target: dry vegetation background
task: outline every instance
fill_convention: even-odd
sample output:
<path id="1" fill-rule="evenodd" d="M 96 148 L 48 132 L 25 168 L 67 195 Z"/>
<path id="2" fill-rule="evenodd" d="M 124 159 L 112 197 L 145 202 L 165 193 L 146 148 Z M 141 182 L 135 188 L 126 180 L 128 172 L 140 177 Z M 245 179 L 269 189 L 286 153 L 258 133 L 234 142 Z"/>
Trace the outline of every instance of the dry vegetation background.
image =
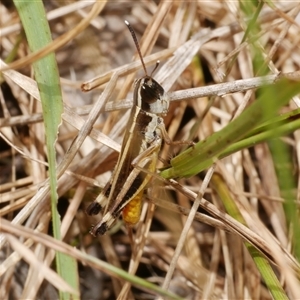
<path id="1" fill-rule="evenodd" d="M 141 42 L 143 55 L 158 53 L 147 68 L 151 72 L 157 59 L 161 60 L 160 67 L 153 75 L 168 91 L 187 91 L 192 88 L 251 78 L 260 75 L 290 73 L 299 79 L 300 53 L 300 5 L 298 1 L 274 1 L 272 5 L 264 2 L 256 22 L 260 31 L 253 35 L 251 40 L 261 51 L 266 72 L 257 74 L 253 65 L 253 52 L 247 41 L 241 43 L 247 28 L 247 17 L 243 10 L 246 1 L 110 1 L 86 29 L 69 40 L 67 44 L 55 52 L 60 75 L 65 111 L 56 146 L 57 161 L 61 162 L 91 109 L 107 85 L 113 70 L 119 67 L 124 74 L 136 51 L 132 39 L 124 23 L 125 18 L 130 22 Z M 119 148 L 128 115 L 124 109 L 101 113 L 94 126 L 95 131 L 87 137 L 58 184 L 59 203 L 58 210 L 62 219 L 62 234 L 64 243 L 130 272 L 161 286 L 171 265 L 175 267 L 169 290 L 185 299 L 273 299 L 241 238 L 244 229 L 235 224 L 238 233 L 233 233 L 228 224 L 215 216 L 208 219 L 204 209 L 199 209 L 201 221 L 194 221 L 184 240 L 178 261 L 171 261 L 187 217 L 168 208 L 154 208 L 150 201 L 145 201 L 141 220 L 135 231 L 135 248 L 133 252 L 125 227 L 120 222 L 112 234 L 97 238 L 91 236 L 88 229 L 101 218 L 88 216 L 84 210 L 107 181 L 116 162 Z M 24 87 L 6 73 L 1 75 L 0 179 L 2 230 L 7 234 L 1 236 L 1 299 L 58 299 L 58 293 L 49 269 L 55 270 L 53 249 L 57 249 L 54 244 L 34 240 L 33 230 L 52 236 L 49 196 L 33 198 L 47 184 L 47 161 L 44 126 L 40 103 L 36 99 L 37 90 L 29 79 L 23 78 Z M 300 298 L 299 265 L 293 254 L 293 233 L 288 226 L 281 193 L 268 143 L 261 143 L 235 153 L 216 163 L 216 171 L 223 177 L 215 177 L 215 186 L 220 184 L 236 202 L 250 229 L 249 235 L 254 239 L 258 236 L 255 246 L 268 257 L 283 289 L 290 299 Z M 244 83 L 234 94 L 230 88 L 221 96 L 216 92 L 201 90 L 199 96 L 192 100 L 172 101 L 165 123 L 172 140 L 186 140 L 192 137 L 196 143 L 225 126 L 251 103 L 255 101 L 255 90 L 248 90 L 252 83 Z M 78 261 L 78 272 L 82 299 L 155 299 L 152 293 L 125 284 L 126 280 L 113 277 L 66 248 Z M 14 5 L 9 1 L 2 1 L 0 5 L 1 33 L 1 60 L 8 62 L 26 57 L 30 52 Z M 44 2 L 54 40 L 77 26 L 82 19 L 87 18 L 92 6 L 92 1 L 61 1 L 49 0 Z M 158 205 L 165 206 L 165 200 L 189 210 L 193 203 L 180 193 L 158 181 L 150 190 Z M 134 73 L 118 78 L 111 101 L 124 100 L 117 105 L 130 107 L 134 79 L 142 76 L 143 72 Z M 293 175 L 299 187 L 300 131 L 296 130 L 283 138 L 293 158 Z M 224 207 L 212 184 L 205 191 L 204 198 L 212 202 L 216 211 L 225 212 Z M 199 192 L 206 172 L 179 182 L 191 191 Z M 107 73 L 102 85 L 87 93 L 81 91 L 81 83 Z M 182 150 L 182 146 L 164 146 L 161 152 L 164 164 Z M 199 43 L 183 52 L 173 53 L 200 31 Z M 175 71 L 166 77 L 163 67 L 174 56 Z M 299 109 L 300 101 L 296 96 L 281 112 Z M 30 63 L 15 70 L 33 79 Z M 25 229 L 31 230 L 32 240 L 25 235 Z M 113 141 L 106 139 L 100 133 L 109 136 Z M 41 262 L 50 267 L 41 268 Z M 27 206 L 34 199 L 35 205 Z M 299 205 L 299 190 L 296 198 Z M 13 235 L 19 239 L 8 238 Z"/>

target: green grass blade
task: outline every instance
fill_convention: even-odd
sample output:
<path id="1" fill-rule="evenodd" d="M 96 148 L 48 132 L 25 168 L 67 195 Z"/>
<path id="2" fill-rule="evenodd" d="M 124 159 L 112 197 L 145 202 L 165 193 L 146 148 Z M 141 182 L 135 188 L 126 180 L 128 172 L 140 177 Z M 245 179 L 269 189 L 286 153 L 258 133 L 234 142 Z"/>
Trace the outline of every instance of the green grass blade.
<path id="1" fill-rule="evenodd" d="M 54 237 L 61 240 L 60 227 L 60 217 L 57 211 L 57 198 L 56 159 L 55 144 L 57 137 L 58 127 L 61 122 L 61 115 L 63 111 L 63 104 L 60 86 L 60 79 L 54 53 L 51 53 L 33 64 L 35 78 L 39 88 L 42 104 L 47 147 L 50 179 L 51 202 L 52 218 Z M 27 1 L 15 0 L 14 2 L 20 16 L 26 35 L 29 46 L 32 52 L 34 52 L 46 46 L 52 41 L 51 34 L 42 1 Z M 61 253 L 57 252 L 56 257 L 57 273 L 79 293 L 79 284 L 77 274 L 77 264 L 72 258 Z M 76 299 L 77 295 L 71 295 L 60 291 L 60 297 L 63 299 Z"/>
<path id="2" fill-rule="evenodd" d="M 300 110 L 296 110 L 291 113 L 290 112 L 284 115 L 285 119 L 282 119 L 283 115 L 274 118 L 269 121 L 267 126 L 265 125 L 253 130 L 247 137 L 229 146 L 226 150 L 221 153 L 219 157 L 220 159 L 225 157 L 240 150 L 253 146 L 256 144 L 264 142 L 271 139 L 276 138 L 290 134 L 296 130 L 300 129 Z M 273 128 L 268 127 L 271 124 L 273 124 Z M 273 129 L 276 128 L 276 130 Z"/>
<path id="3" fill-rule="evenodd" d="M 290 228 L 292 232 L 293 240 L 294 253 L 296 258 L 300 261 L 300 232 L 299 209 L 296 199 L 297 199 L 297 182 L 291 149 L 289 147 L 285 142 L 278 138 L 269 141 L 268 143 L 273 160 L 278 181 L 282 198 L 285 200 L 284 204 L 285 214 Z"/>
<path id="4" fill-rule="evenodd" d="M 292 97 L 300 92 L 300 83 L 284 79 L 282 79 L 273 85 L 262 88 L 262 92 L 257 100 L 251 105 L 237 118 L 220 131 L 213 134 L 206 139 L 189 148 L 171 160 L 171 167 L 161 172 L 161 177 L 168 178 L 189 177 L 195 175 L 210 166 L 215 160 L 220 159 L 223 152 L 236 142 L 248 135 L 250 131 L 259 126 L 264 122 L 273 118 L 281 107 L 287 103 Z"/>
<path id="5" fill-rule="evenodd" d="M 280 283 L 267 259 L 254 247 L 250 243 L 245 241 L 244 244 L 248 250 L 255 264 L 274 299 L 288 299 L 288 298 Z M 219 174 L 215 173 L 212 177 L 211 183 L 214 189 L 219 196 L 228 214 L 244 225 L 247 226 L 247 225 L 237 206 L 228 189 L 223 179 Z"/>

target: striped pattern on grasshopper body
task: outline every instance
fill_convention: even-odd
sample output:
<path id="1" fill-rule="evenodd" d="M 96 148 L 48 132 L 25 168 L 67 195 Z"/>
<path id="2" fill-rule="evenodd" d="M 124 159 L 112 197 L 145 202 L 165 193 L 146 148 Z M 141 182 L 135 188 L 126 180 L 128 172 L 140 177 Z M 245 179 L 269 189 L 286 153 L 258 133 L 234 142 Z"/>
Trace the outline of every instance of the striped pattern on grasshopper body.
<path id="1" fill-rule="evenodd" d="M 123 211 L 123 221 L 129 226 L 136 224 L 139 220 L 142 202 L 143 192 L 151 178 L 151 173 L 155 173 L 159 152 L 161 147 L 163 135 L 165 131 L 162 116 L 166 114 L 169 106 L 169 102 L 162 87 L 150 76 L 146 75 L 138 80 L 135 85 L 133 105 L 118 161 L 110 181 L 106 185 L 102 192 L 92 204 L 87 208 L 87 213 L 91 215 L 96 214 L 104 207 L 103 219 L 91 229 L 91 233 L 95 236 L 99 234 L 105 234 L 111 227 L 115 221 Z M 146 172 L 140 170 L 143 168 Z"/>

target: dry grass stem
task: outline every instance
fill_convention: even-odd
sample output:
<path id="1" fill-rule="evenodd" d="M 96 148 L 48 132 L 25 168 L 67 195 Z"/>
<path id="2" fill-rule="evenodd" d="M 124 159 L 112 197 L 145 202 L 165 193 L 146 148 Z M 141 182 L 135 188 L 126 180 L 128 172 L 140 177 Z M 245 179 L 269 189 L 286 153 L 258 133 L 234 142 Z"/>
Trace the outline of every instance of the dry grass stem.
<path id="1" fill-rule="evenodd" d="M 0 299 L 57 299 L 61 290 L 80 295 L 80 299 L 159 299 L 166 299 L 162 289 L 172 292 L 182 299 L 296 299 L 300 294 L 299 233 L 294 226 L 299 218 L 300 188 L 300 96 L 296 95 L 273 117 L 254 127 L 234 128 L 245 133 L 242 139 L 228 139 L 226 149 L 221 149 L 217 158 L 206 150 L 196 154 L 208 156 L 194 165 L 208 162 L 203 171 L 187 178 L 163 179 L 164 173 L 188 145 L 164 143 L 159 153 L 159 163 L 144 196 L 140 222 L 129 230 L 119 219 L 107 235 L 95 238 L 89 233 L 91 226 L 101 220 L 101 214 L 93 216 L 86 215 L 86 208 L 96 198 L 110 178 L 117 160 L 133 101 L 134 81 L 145 74 L 124 20 L 128 20 L 136 33 L 148 74 L 163 86 L 170 101 L 169 113 L 163 119 L 171 141 L 190 141 L 206 143 L 209 138 L 239 118 L 261 95 L 261 88 L 267 85 L 275 86 L 282 79 L 300 83 L 300 4 L 296 1 L 260 1 L 254 6 L 255 1 L 54 1 L 43 1 L 54 42 L 35 53 L 30 51 L 17 10 L 7 0 L 0 3 L 1 80 L 0 101 L 0 247 Z M 58 209 L 61 220 L 61 241 L 53 239 L 48 156 L 45 141 L 46 135 L 40 92 L 31 67 L 34 63 L 51 52 L 55 52 L 60 77 L 64 110 L 56 144 Z M 56 250 L 76 258 L 80 291 L 73 288 L 58 275 L 54 261 Z M 271 279 L 262 274 L 258 260 L 264 260 L 268 266 Z M 276 95 L 265 104 L 279 103 Z M 287 151 L 276 155 L 280 145 Z M 272 290 L 272 282 L 278 282 L 278 286 Z M 291 189 L 282 188 L 292 182 Z M 135 172 L 143 172 L 138 165 Z M 285 183 L 281 174 L 287 174 Z M 160 66 L 154 70 L 157 60 Z"/>

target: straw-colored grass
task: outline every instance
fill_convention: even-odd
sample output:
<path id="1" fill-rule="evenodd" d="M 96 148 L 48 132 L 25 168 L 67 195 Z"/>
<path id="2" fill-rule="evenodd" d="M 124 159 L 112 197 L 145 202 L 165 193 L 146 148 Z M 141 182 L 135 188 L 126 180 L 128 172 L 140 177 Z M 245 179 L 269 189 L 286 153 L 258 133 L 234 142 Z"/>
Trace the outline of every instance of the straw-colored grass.
<path id="1" fill-rule="evenodd" d="M 39 51 L 29 52 L 30 34 L 36 29 L 36 39 L 40 38 L 40 27 L 23 23 L 25 35 L 19 18 L 27 7 L 16 3 L 17 9 L 6 1 L 0 2 L 1 72 L 0 166 L 1 234 L 0 299 L 68 299 L 71 293 L 75 299 L 221 299 L 297 299 L 300 294 L 299 274 L 300 242 L 299 206 L 300 194 L 300 46 L 300 4 L 296 1 L 259 2 L 255 7 L 252 1 L 131 1 L 81 1 L 44 1 L 53 41 Z M 165 125 L 171 140 L 193 140 L 196 146 L 164 144 L 161 150 L 158 170 L 147 190 L 140 222 L 133 228 L 134 246 L 121 218 L 107 235 L 94 238 L 89 232 L 91 226 L 101 220 L 101 216 L 88 216 L 84 210 L 95 199 L 110 177 L 116 162 L 133 97 L 133 81 L 144 74 L 130 34 L 124 22 L 125 18 L 136 31 L 149 75 L 159 59 L 160 65 L 153 75 L 168 93 L 171 102 Z M 50 165 L 49 126 L 43 92 L 36 69 L 36 61 L 54 51 L 59 72 L 63 103 L 62 121 L 55 147 L 57 170 Z M 58 208 L 61 221 L 54 219 L 50 208 L 55 209 L 55 195 L 50 196 L 50 185 L 55 188 L 56 182 L 52 180 L 56 171 Z M 53 83 L 45 70 L 45 85 Z M 74 259 L 64 265 L 66 256 Z M 57 132 L 54 119 L 52 131 Z"/>

